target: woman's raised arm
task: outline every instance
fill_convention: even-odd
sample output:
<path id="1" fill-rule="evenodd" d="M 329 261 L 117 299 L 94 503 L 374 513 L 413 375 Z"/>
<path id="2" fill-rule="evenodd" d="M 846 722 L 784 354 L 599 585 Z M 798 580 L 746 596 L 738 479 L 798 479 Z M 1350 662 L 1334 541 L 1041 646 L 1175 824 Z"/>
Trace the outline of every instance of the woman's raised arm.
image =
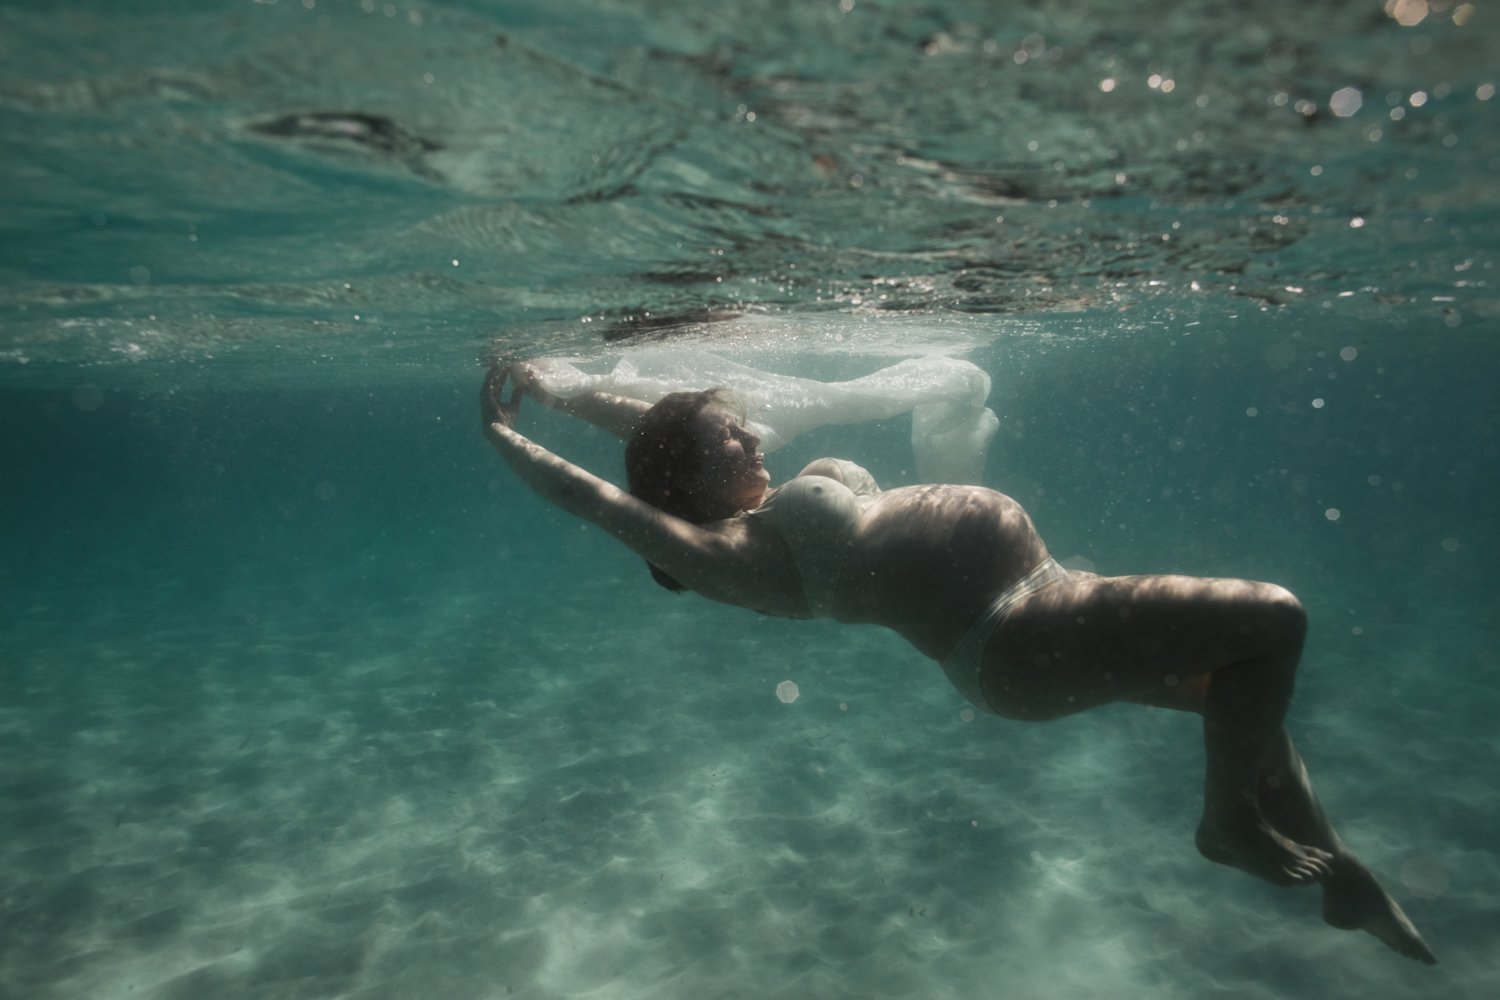
<path id="1" fill-rule="evenodd" d="M 481 411 L 485 434 L 508 465 L 543 498 L 572 514 L 595 523 L 619 536 L 616 526 L 631 517 L 610 516 L 613 508 L 628 507 L 636 519 L 660 520 L 661 512 L 635 499 L 613 485 L 556 455 L 514 430 L 526 381 L 516 378 L 516 368 L 498 364 L 490 369 L 481 391 Z M 503 392 L 507 378 L 513 383 L 510 401 L 504 401 Z"/>
<path id="2" fill-rule="evenodd" d="M 510 374 L 515 387 L 549 408 L 580 418 L 624 440 L 628 439 L 650 407 L 646 402 L 609 393 L 593 391 L 570 397 L 559 396 L 549 391 L 542 383 L 545 373 L 531 363 L 519 362 L 511 367 Z"/>
<path id="3" fill-rule="evenodd" d="M 764 566 L 747 536 L 745 518 L 701 527 L 659 510 L 538 445 L 514 429 L 522 393 L 515 388 L 508 403 L 503 400 L 503 387 L 508 377 L 514 382 L 512 369 L 499 364 L 491 369 L 481 390 L 481 410 L 485 434 L 511 469 L 539 495 L 563 510 L 600 527 L 650 563 L 660 567 L 693 590 L 710 599 L 747 606 L 773 605 L 784 566 Z"/>

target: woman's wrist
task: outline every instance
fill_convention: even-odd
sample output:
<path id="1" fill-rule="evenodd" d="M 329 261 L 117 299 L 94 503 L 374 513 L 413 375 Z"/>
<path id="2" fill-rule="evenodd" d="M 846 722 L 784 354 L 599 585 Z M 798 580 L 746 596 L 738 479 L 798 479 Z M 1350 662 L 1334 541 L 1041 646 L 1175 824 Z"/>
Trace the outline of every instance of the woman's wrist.
<path id="1" fill-rule="evenodd" d="M 496 444 L 514 447 L 526 443 L 528 439 L 506 423 L 496 420 L 488 423 L 485 428 L 487 436 Z"/>

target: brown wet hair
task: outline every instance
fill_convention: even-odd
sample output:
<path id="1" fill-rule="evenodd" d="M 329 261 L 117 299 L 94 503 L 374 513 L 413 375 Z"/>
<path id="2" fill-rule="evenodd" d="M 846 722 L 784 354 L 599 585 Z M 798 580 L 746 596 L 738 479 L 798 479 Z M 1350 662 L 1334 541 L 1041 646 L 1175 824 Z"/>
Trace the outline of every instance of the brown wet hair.
<path id="1" fill-rule="evenodd" d="M 628 488 L 631 495 L 664 512 L 698 525 L 716 518 L 708 512 L 702 490 L 692 488 L 702 469 L 705 450 L 696 432 L 697 420 L 702 411 L 712 406 L 734 407 L 735 398 L 726 388 L 714 388 L 709 390 L 673 392 L 664 397 L 649 409 L 627 442 L 625 456 Z M 679 592 L 688 589 L 657 566 L 647 563 L 654 580 L 667 589 Z"/>

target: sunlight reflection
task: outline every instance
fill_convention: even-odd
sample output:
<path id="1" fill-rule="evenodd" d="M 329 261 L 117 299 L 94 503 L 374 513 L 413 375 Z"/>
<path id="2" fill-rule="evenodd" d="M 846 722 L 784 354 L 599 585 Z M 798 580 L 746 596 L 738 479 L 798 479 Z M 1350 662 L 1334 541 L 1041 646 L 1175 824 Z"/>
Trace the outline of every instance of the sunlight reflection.
<path id="1" fill-rule="evenodd" d="M 1404 27 L 1412 27 L 1422 22 L 1427 16 L 1429 12 L 1429 5 L 1427 0 L 1387 0 L 1385 7 L 1386 13 Z"/>

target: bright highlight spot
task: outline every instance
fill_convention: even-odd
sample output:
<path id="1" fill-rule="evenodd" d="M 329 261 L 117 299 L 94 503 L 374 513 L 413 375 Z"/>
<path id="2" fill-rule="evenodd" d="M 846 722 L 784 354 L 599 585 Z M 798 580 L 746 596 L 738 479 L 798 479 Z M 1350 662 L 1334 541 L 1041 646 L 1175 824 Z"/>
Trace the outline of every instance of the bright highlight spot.
<path id="1" fill-rule="evenodd" d="M 1425 19 L 1429 12 L 1428 0 L 1387 0 L 1385 7 L 1386 13 L 1404 27 L 1411 27 L 1415 26 Z"/>
<path id="2" fill-rule="evenodd" d="M 1334 115 L 1341 117 L 1350 117 L 1359 111 L 1362 105 L 1362 93 L 1354 87 L 1346 87 L 1335 92 L 1330 99 L 1329 106 Z"/>

